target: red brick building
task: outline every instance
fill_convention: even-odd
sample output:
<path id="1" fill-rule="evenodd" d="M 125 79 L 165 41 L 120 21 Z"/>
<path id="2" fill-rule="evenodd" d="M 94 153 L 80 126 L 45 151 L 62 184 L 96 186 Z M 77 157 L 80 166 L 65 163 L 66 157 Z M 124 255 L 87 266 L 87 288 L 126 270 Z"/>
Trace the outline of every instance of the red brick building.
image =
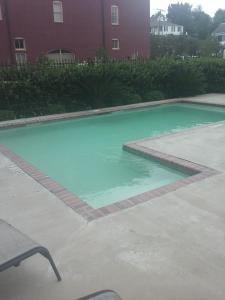
<path id="1" fill-rule="evenodd" d="M 125 58 L 137 55 L 144 57 L 149 57 L 149 0 L 51 0 L 0 0 L 0 63 L 12 63 L 26 61 L 35 62 L 41 54 L 57 60 L 68 59 L 75 57 L 82 60 L 95 57 L 98 50 L 104 48 L 109 56 L 113 58 Z"/>

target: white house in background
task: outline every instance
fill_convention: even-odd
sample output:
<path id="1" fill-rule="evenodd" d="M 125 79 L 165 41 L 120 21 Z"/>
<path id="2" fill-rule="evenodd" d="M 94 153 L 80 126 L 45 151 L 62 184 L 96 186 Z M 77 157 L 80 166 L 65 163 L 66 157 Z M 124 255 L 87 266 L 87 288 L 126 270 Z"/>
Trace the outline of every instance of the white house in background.
<path id="1" fill-rule="evenodd" d="M 225 46 L 225 23 L 221 23 L 213 32 L 212 35 L 217 38 L 217 39 L 222 46 Z"/>
<path id="2" fill-rule="evenodd" d="M 151 19 L 150 26 L 151 30 L 151 34 L 156 35 L 165 36 L 170 35 L 174 35 L 179 36 L 184 34 L 184 28 L 182 25 L 178 25 L 165 20 L 159 20 L 161 19 L 155 20 L 157 19 Z"/>

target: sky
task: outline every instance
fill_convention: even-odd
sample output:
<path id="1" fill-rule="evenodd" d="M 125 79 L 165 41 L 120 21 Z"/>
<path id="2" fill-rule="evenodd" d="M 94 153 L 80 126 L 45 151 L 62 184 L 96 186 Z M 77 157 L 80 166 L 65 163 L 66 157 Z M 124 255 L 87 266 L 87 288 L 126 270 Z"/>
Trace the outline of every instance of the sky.
<path id="1" fill-rule="evenodd" d="M 173 3 L 181 2 L 185 3 L 186 2 L 192 5 L 195 7 L 199 5 L 201 5 L 203 10 L 204 11 L 209 14 L 209 15 L 214 16 L 215 12 L 220 8 L 225 9 L 225 0 L 189 0 L 183 1 L 175 0 L 150 0 L 151 6 L 151 15 L 155 13 L 157 10 L 158 9 L 162 9 L 167 10 L 168 6 Z"/>

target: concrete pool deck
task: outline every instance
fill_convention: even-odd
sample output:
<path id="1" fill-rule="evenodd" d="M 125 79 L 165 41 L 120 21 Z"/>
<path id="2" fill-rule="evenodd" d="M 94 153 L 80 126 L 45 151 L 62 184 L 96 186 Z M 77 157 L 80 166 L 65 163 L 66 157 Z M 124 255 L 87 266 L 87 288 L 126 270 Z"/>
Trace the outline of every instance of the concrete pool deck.
<path id="1" fill-rule="evenodd" d="M 159 139 L 140 141 L 141 146 L 152 149 L 217 170 L 221 173 L 171 192 L 148 202 L 89 223 L 77 214 L 51 193 L 30 177 L 4 156 L 0 154 L 0 218 L 9 222 L 40 243 L 49 248 L 63 278 L 62 283 L 57 283 L 47 262 L 38 256 L 26 261 L 19 267 L 0 273 L 0 299 L 31 300 L 74 299 L 100 289 L 110 288 L 119 292 L 124 300 L 151 300 L 224 299 L 225 291 L 224 279 L 225 275 L 225 136 L 225 121 L 214 125 L 191 130 L 185 130 L 182 134 L 165 136 Z M 225 95 L 207 95 L 184 100 L 225 105 Z"/>

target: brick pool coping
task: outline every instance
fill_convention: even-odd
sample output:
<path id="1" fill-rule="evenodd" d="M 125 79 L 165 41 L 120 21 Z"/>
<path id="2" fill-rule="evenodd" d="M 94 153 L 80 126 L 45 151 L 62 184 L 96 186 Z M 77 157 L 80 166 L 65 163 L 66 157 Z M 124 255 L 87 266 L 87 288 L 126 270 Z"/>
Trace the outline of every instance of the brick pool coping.
<path id="1" fill-rule="evenodd" d="M 133 109 L 144 108 L 162 105 L 165 104 L 176 103 L 181 102 L 186 100 L 178 98 L 177 98 L 175 99 L 171 99 L 163 100 L 152 102 L 148 102 L 132 104 L 128 105 L 118 106 L 106 108 L 91 110 L 81 111 L 77 112 L 67 113 L 51 115 L 20 119 L 5 121 L 0 122 L 0 129 L 18 127 L 34 124 L 39 123 L 47 123 L 57 121 L 62 121 L 71 119 L 80 118 L 105 114 L 113 112 L 129 110 Z"/>
<path id="2" fill-rule="evenodd" d="M 122 145 L 124 150 L 134 153 L 170 166 L 188 173 L 190 173 L 190 176 L 184 179 L 179 180 L 173 183 L 165 185 L 161 187 L 115 203 L 96 209 L 92 207 L 73 193 L 43 173 L 37 168 L 3 145 L 0 144 L 0 152 L 14 163 L 27 174 L 53 194 L 87 221 L 89 222 L 112 214 L 135 206 L 139 204 L 144 203 L 178 189 L 220 173 L 220 172 L 214 169 L 198 164 L 142 146 L 140 143 L 144 141 L 149 141 L 162 138 L 166 136 L 182 135 L 186 132 L 191 132 L 204 127 L 214 127 L 225 123 L 224 121 L 221 122 L 213 123 L 184 130 L 177 132 L 144 139 Z M 110 111 L 118 111 L 128 109 L 137 108 L 160 105 L 168 103 L 185 102 L 185 100 L 177 99 L 172 100 L 159 101 L 158 103 L 144 103 L 144 105 L 130 105 L 122 107 L 117 107 L 95 111 L 59 115 L 49 116 L 36 118 L 24 119 L 20 122 L 13 121 L 1 122 L 0 124 L 0 128 L 10 128 L 34 123 L 54 121 L 106 113 Z"/>

